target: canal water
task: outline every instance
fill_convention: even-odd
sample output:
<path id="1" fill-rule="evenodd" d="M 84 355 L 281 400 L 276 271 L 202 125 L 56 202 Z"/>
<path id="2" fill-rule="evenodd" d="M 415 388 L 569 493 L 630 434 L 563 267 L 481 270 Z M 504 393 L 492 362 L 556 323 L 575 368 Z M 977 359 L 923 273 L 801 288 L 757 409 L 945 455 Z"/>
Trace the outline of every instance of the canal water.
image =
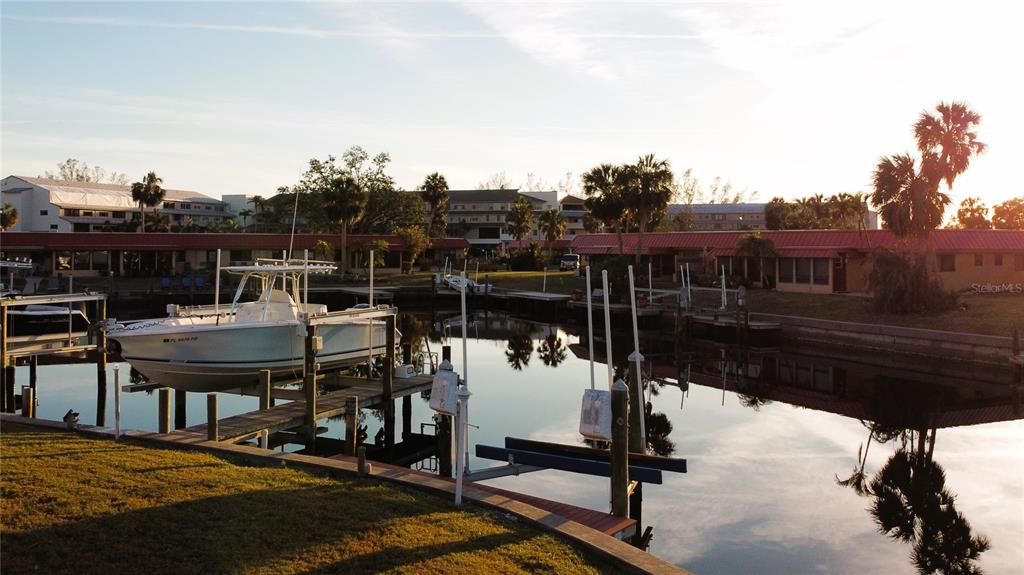
<path id="1" fill-rule="evenodd" d="M 644 369 L 656 379 L 647 425 L 655 452 L 688 459 L 687 474 L 664 473 L 664 484 L 644 488 L 644 524 L 654 526 L 651 553 L 699 573 L 906 573 L 959 572 L 952 567 L 975 565 L 987 573 L 1023 572 L 1024 563 L 1024 414 L 1009 385 L 1009 371 L 995 366 L 946 365 L 939 359 L 892 358 L 880 353 L 861 358 L 843 349 L 741 349 L 694 341 L 677 360 L 668 334 L 647 333 L 640 346 L 650 361 Z M 578 429 L 581 398 L 591 379 L 584 325 L 542 323 L 493 313 L 475 315 L 468 328 L 471 443 L 502 446 L 506 436 L 582 445 Z M 95 366 L 89 365 L 41 366 L 39 374 L 40 417 L 59 420 L 69 408 L 79 411 L 82 423 L 95 423 Z M 490 481 L 496 486 L 599 510 L 608 510 L 609 480 L 557 471 L 544 471 Z M 421 349 L 439 353 L 441 344 L 452 345 L 456 370 L 463 372 L 461 331 L 436 314 L 402 322 Z M 121 394 L 121 428 L 156 430 L 156 393 Z M 221 396 L 221 417 L 256 409 L 254 397 Z M 188 425 L 205 421 L 205 400 L 189 394 Z M 414 398 L 413 425 L 432 421 L 426 399 Z M 620 358 L 633 348 L 630 336 L 614 339 L 613 357 Z M 606 364 L 594 362 L 596 387 L 607 389 Z M 107 426 L 114 422 L 112 365 L 107 402 Z M 344 423 L 331 420 L 326 436 L 343 439 Z M 371 439 L 380 425 L 371 412 L 364 412 Z M 688 365 L 691 382 L 686 391 L 678 384 Z M 472 469 L 501 464 L 472 458 Z M 18 368 L 18 384 L 28 383 L 27 367 Z M 121 363 L 121 384 L 128 383 L 129 366 Z M 604 340 L 596 344 L 603 362 Z"/>

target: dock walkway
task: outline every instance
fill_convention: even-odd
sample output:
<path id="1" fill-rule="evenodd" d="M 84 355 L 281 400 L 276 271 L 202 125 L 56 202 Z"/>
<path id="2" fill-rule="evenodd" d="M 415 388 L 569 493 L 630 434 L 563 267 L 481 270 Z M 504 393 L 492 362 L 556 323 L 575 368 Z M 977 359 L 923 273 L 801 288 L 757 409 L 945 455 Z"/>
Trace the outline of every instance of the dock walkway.
<path id="1" fill-rule="evenodd" d="M 305 400 L 298 400 L 261 411 L 254 411 L 219 420 L 219 441 L 230 441 L 249 436 L 264 430 L 272 433 L 305 425 Z M 384 401 L 383 387 L 380 381 L 354 377 L 343 377 L 337 379 L 331 386 L 341 385 L 341 389 L 318 396 L 316 400 L 316 416 L 318 420 L 345 414 L 347 397 L 357 396 L 359 409 L 376 407 Z M 432 375 L 419 375 L 412 378 L 394 378 L 392 398 L 398 398 L 408 396 L 430 389 L 432 382 Z M 201 424 L 185 428 L 187 432 L 207 435 L 207 424 Z"/>

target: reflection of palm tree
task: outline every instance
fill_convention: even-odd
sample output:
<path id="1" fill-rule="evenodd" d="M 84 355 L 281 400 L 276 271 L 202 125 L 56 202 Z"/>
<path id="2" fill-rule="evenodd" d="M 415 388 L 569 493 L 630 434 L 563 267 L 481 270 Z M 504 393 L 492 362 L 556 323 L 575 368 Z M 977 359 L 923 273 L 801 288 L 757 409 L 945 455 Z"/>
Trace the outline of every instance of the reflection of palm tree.
<path id="1" fill-rule="evenodd" d="M 669 438 L 673 428 L 672 423 L 664 413 L 647 413 L 645 424 L 645 428 L 647 436 L 647 444 L 651 451 L 657 455 L 662 456 L 671 456 L 675 451 L 675 445 Z"/>
<path id="2" fill-rule="evenodd" d="M 741 394 L 737 394 L 740 404 L 744 407 L 750 408 L 756 411 L 760 411 L 761 407 L 774 403 L 773 401 L 764 397 L 756 395 Z"/>
<path id="3" fill-rule="evenodd" d="M 509 337 L 505 354 L 507 360 L 509 364 L 513 369 L 521 371 L 523 368 L 528 366 L 534 349 L 533 341 L 528 333 L 519 331 L 514 333 Z"/>
<path id="4" fill-rule="evenodd" d="M 944 469 L 920 451 L 916 452 L 898 449 L 870 482 L 869 491 L 874 500 L 870 511 L 881 532 L 897 540 L 913 543 L 912 557 L 916 568 L 921 574 L 942 573 L 982 573 L 974 561 L 991 546 L 988 538 L 982 535 L 972 535 L 969 522 L 955 507 L 955 495 L 946 488 Z"/>
<path id="5" fill-rule="evenodd" d="M 555 367 L 562 363 L 567 357 L 567 350 L 561 339 L 553 332 L 546 336 L 542 341 L 538 348 L 538 355 L 545 365 Z"/>

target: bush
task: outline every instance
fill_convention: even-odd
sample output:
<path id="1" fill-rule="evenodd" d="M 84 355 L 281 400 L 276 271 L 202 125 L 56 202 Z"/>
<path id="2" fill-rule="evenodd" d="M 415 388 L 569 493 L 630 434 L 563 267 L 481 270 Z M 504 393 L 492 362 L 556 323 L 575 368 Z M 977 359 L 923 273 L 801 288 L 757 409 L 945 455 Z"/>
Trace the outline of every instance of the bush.
<path id="1" fill-rule="evenodd" d="M 915 312 L 936 312 L 955 308 L 957 301 L 956 294 L 945 290 L 940 280 L 929 273 L 927 257 L 920 253 L 879 249 L 874 252 L 874 264 L 868 281 L 873 295 L 873 305 L 875 310 L 887 313 L 903 314 Z"/>
<path id="2" fill-rule="evenodd" d="M 536 243 L 532 243 L 526 248 L 518 250 L 510 257 L 511 271 L 539 271 L 543 269 L 543 259 L 540 247 Z"/>

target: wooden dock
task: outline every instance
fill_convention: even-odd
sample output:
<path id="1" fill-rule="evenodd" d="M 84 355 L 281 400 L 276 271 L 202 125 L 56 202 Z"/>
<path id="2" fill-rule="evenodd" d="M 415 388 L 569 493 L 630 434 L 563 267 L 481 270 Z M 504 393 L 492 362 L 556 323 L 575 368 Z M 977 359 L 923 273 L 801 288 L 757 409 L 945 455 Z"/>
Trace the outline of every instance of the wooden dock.
<path id="1" fill-rule="evenodd" d="M 515 290 L 511 291 L 507 291 L 491 290 L 490 296 L 497 299 L 511 299 L 546 302 L 566 302 L 571 299 L 571 295 L 567 294 Z"/>
<path id="2" fill-rule="evenodd" d="M 297 400 L 292 402 L 260 411 L 254 411 L 219 420 L 219 429 L 218 440 L 229 442 L 252 436 L 264 430 L 272 433 L 307 425 L 305 400 Z M 323 419 L 345 414 L 347 398 L 357 396 L 359 409 L 377 407 L 385 400 L 381 381 L 354 377 L 341 377 L 331 384 L 342 388 L 316 397 L 316 420 Z M 409 396 L 430 389 L 432 382 L 432 375 L 419 375 L 412 378 L 394 378 L 392 398 Z M 189 427 L 185 431 L 206 435 L 208 432 L 206 423 Z"/>
<path id="3" fill-rule="evenodd" d="M 476 489 L 501 498 L 529 505 L 541 510 L 575 522 L 620 540 L 632 537 L 636 531 L 637 520 L 629 518 L 621 518 L 608 513 L 541 498 L 498 488 L 478 482 L 466 481 L 466 490 Z M 399 474 L 405 477 L 419 477 L 437 482 L 442 482 L 453 492 L 455 480 L 433 474 L 384 463 L 373 462 L 373 468 L 387 474 Z M 328 458 L 355 464 L 356 458 L 342 455 L 338 455 Z"/>

